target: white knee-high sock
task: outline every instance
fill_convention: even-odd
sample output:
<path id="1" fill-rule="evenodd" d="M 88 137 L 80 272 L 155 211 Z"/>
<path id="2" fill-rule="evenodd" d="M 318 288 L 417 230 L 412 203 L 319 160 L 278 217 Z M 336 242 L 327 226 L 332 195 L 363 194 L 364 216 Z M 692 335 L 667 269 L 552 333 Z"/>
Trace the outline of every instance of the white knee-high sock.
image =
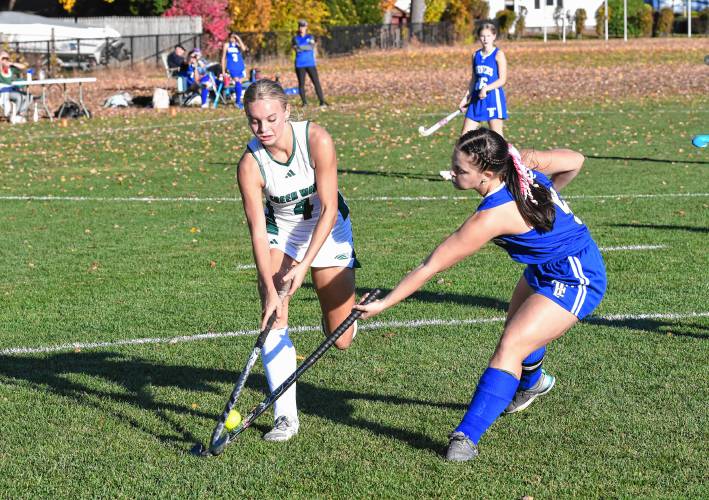
<path id="1" fill-rule="evenodd" d="M 274 329 L 268 334 L 262 350 L 263 363 L 269 387 L 272 392 L 277 387 L 296 370 L 296 351 L 288 334 L 288 327 L 278 329 Z M 296 394 L 296 384 L 294 384 L 274 403 L 274 419 L 284 415 L 291 419 L 297 417 Z"/>

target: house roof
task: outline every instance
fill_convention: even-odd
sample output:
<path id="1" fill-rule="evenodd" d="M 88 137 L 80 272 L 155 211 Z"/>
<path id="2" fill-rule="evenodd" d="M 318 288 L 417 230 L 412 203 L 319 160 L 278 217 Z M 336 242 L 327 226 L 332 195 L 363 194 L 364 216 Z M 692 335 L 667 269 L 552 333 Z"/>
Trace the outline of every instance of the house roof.
<path id="1" fill-rule="evenodd" d="M 6 11 L 4 12 L 0 12 L 0 24 L 19 24 L 23 25 L 30 24 L 46 24 L 58 26 L 65 26 L 75 28 L 87 27 L 89 25 L 76 23 L 72 20 L 64 20 L 60 18 L 52 18 L 19 12 L 11 11 Z"/>
<path id="2" fill-rule="evenodd" d="M 395 3 L 395 7 L 403 12 L 409 14 L 411 10 L 411 0 L 397 0 Z"/>

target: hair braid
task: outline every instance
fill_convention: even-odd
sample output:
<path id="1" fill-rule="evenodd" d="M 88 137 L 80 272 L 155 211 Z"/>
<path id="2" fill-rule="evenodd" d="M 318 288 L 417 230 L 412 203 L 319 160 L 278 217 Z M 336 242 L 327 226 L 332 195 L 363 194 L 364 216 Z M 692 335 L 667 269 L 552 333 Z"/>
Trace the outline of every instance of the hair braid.
<path id="1" fill-rule="evenodd" d="M 542 232 L 550 231 L 555 219 L 556 211 L 549 190 L 544 186 L 536 182 L 534 173 L 524 165 L 517 149 L 507 143 L 503 137 L 489 129 L 477 129 L 468 132 L 459 138 L 455 148 L 467 155 L 473 164 L 481 171 L 490 171 L 505 182 L 524 220 L 531 226 Z"/>

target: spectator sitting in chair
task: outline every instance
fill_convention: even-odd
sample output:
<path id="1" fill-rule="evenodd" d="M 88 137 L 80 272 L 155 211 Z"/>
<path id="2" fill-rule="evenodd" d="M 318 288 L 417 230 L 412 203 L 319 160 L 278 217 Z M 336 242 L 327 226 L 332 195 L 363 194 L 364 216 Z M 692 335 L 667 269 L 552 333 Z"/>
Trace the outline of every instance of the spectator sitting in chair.
<path id="1" fill-rule="evenodd" d="M 26 93 L 21 91 L 16 87 L 12 87 L 12 82 L 19 80 L 21 76 L 20 72 L 25 70 L 27 66 L 21 63 L 11 61 L 9 53 L 5 51 L 0 51 L 0 92 L 9 93 L 9 100 L 15 103 L 18 115 L 24 115 L 28 110 L 30 103 L 30 96 Z"/>
<path id="2" fill-rule="evenodd" d="M 201 51 L 198 49 L 193 49 L 189 54 L 187 76 L 187 86 L 189 91 L 199 92 L 201 98 L 202 108 L 208 108 L 209 104 L 209 94 L 213 87 L 213 78 L 207 69 L 207 63 L 201 56 Z"/>
<path id="3" fill-rule="evenodd" d="M 178 44 L 179 45 L 175 45 L 174 49 L 167 57 L 167 66 L 171 70 L 173 78 L 180 75 L 180 74 L 185 72 L 187 68 L 187 63 L 185 57 L 186 52 L 183 46 Z"/>

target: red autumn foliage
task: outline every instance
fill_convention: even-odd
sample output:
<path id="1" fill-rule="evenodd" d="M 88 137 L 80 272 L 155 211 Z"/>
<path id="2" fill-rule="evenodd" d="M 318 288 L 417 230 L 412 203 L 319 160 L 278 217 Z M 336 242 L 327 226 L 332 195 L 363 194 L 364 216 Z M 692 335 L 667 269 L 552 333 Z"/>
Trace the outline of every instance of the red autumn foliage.
<path id="1" fill-rule="evenodd" d="M 207 34 L 204 50 L 208 53 L 216 53 L 220 48 L 222 43 L 227 39 L 231 22 L 228 10 L 228 0 L 174 0 L 172 7 L 165 12 L 163 16 L 202 16 L 204 32 Z"/>

